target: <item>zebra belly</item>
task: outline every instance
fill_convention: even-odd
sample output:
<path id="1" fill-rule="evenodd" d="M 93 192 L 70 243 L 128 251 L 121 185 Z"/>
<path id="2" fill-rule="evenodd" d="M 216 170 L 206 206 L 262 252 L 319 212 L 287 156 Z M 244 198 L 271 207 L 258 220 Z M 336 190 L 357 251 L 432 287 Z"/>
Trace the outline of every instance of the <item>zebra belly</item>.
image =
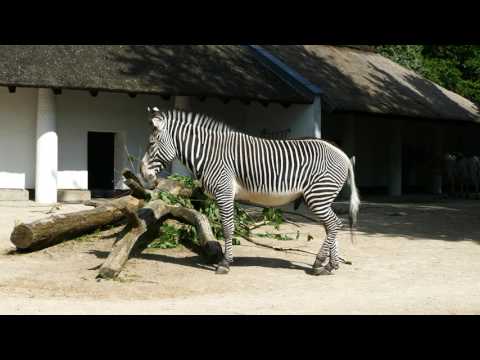
<path id="1" fill-rule="evenodd" d="M 251 203 L 268 207 L 281 206 L 286 205 L 294 201 L 303 195 L 301 192 L 274 193 L 269 193 L 253 192 L 243 188 L 242 186 L 235 182 L 234 184 L 235 194 L 235 199 L 240 200 L 247 201 Z"/>

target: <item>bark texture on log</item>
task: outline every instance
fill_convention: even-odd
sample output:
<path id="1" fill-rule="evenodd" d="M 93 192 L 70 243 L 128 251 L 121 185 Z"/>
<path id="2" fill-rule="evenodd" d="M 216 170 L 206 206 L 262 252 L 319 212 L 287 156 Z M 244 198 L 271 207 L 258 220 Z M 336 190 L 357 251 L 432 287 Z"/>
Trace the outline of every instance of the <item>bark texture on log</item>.
<path id="1" fill-rule="evenodd" d="M 45 219 L 26 224 L 21 224 L 15 227 L 10 238 L 11 242 L 15 245 L 18 250 L 27 251 L 36 251 L 74 238 L 102 227 L 122 220 L 126 216 L 122 209 L 127 209 L 130 211 L 136 211 L 144 206 L 144 200 L 149 200 L 156 191 L 167 191 L 178 196 L 191 196 L 193 191 L 177 181 L 165 179 L 158 180 L 158 188 L 154 191 L 146 190 L 137 176 L 126 169 L 123 174 L 126 180 L 126 184 L 130 187 L 132 195 L 104 202 L 90 201 L 87 205 L 95 206 L 95 209 L 68 214 L 60 215 L 55 215 Z"/>
<path id="2" fill-rule="evenodd" d="M 158 179 L 157 182 L 156 187 L 154 191 L 165 191 L 171 193 L 172 195 L 184 197 L 191 197 L 193 192 L 193 190 L 183 185 L 181 182 L 169 179 Z"/>
<path id="3" fill-rule="evenodd" d="M 187 223 L 196 227 L 200 246 L 204 254 L 207 258 L 208 262 L 215 263 L 219 262 L 223 255 L 222 247 L 215 237 L 213 233 L 207 216 L 193 209 L 181 207 L 171 207 L 171 215 Z"/>
<path id="4" fill-rule="evenodd" d="M 207 217 L 203 214 L 195 210 L 182 207 L 178 207 L 170 206 L 170 212 L 174 217 L 182 220 L 187 223 L 196 227 L 198 232 L 200 245 L 204 248 L 208 256 L 214 256 L 218 255 L 219 244 L 216 239 L 212 231 L 211 226 Z M 220 254 L 221 252 L 221 246 L 220 248 Z"/>
<path id="5" fill-rule="evenodd" d="M 141 241 L 142 236 L 148 236 L 148 233 L 155 232 L 155 228 L 160 223 L 162 218 L 169 214 L 192 225 L 196 226 L 199 236 L 200 246 L 211 262 L 215 262 L 220 259 L 222 252 L 221 247 L 214 237 L 208 218 L 204 215 L 192 209 L 168 205 L 164 202 L 160 200 L 150 202 L 146 207 L 139 210 L 137 214 L 129 210 L 126 210 L 131 229 L 124 237 L 115 244 L 110 254 L 105 262 L 101 267 L 99 271 L 98 277 L 105 279 L 112 279 L 118 276 L 129 258 L 130 254 L 134 248 L 136 243 Z"/>
<path id="6" fill-rule="evenodd" d="M 130 196 L 116 199 L 90 210 L 60 215 L 56 215 L 27 224 L 21 224 L 15 227 L 10 238 L 11 242 L 20 250 L 29 251 L 38 250 L 55 245 L 63 241 L 72 239 L 99 228 L 122 220 L 125 216 L 123 209 L 128 209 L 132 211 L 136 211 L 144 205 L 143 201 Z"/>
<path id="7" fill-rule="evenodd" d="M 124 170 L 123 175 L 126 180 L 125 183 L 132 191 L 132 195 L 139 198 L 144 199 L 150 199 L 153 193 L 157 191 L 163 191 L 168 192 L 175 196 L 190 197 L 192 196 L 193 190 L 183 185 L 181 182 L 174 180 L 162 178 L 155 181 L 155 188 L 151 190 L 145 189 L 142 182 L 134 173 L 129 170 Z"/>
<path id="8" fill-rule="evenodd" d="M 128 259 L 133 248 L 142 235 L 146 234 L 148 230 L 170 211 L 169 206 L 162 201 L 158 200 L 150 203 L 145 207 L 139 210 L 138 214 L 128 209 L 125 210 L 131 229 L 125 236 L 114 244 L 112 251 L 105 262 L 101 267 L 99 271 L 98 278 L 111 279 L 117 277 L 123 268 Z"/>
<path id="9" fill-rule="evenodd" d="M 169 205 L 161 200 L 150 201 L 146 207 L 145 202 L 155 197 L 159 191 L 166 191 L 176 196 L 193 197 L 195 192 L 178 181 L 166 179 L 159 179 L 154 190 L 146 190 L 140 179 L 127 169 L 123 174 L 126 180 L 125 182 L 131 191 L 132 195 L 110 201 L 93 201 L 89 202 L 95 209 L 61 215 L 57 215 L 28 224 L 17 225 L 11 235 L 11 242 L 20 250 L 33 251 L 55 245 L 63 241 L 72 239 L 107 225 L 126 219 L 128 223 L 127 233 L 120 240 L 115 243 L 111 252 L 105 262 L 100 268 L 98 277 L 108 279 L 116 278 L 123 268 L 134 248 L 139 248 L 159 234 L 158 230 L 163 218 L 167 215 L 196 227 L 202 252 L 214 263 L 222 257 L 222 250 L 220 244 L 216 241 L 207 217 L 193 209 Z"/>

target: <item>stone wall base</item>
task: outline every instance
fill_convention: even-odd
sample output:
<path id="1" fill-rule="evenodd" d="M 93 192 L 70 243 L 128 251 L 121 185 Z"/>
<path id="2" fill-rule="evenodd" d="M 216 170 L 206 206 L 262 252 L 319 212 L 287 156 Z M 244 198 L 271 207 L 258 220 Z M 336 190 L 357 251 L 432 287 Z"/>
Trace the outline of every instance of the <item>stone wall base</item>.
<path id="1" fill-rule="evenodd" d="M 82 202 L 91 200 L 91 192 L 88 190 L 58 190 L 58 202 L 61 203 L 80 203 Z"/>
<path id="2" fill-rule="evenodd" d="M 28 201 L 29 199 L 29 193 L 27 190 L 21 189 L 0 189 L 0 201 Z"/>

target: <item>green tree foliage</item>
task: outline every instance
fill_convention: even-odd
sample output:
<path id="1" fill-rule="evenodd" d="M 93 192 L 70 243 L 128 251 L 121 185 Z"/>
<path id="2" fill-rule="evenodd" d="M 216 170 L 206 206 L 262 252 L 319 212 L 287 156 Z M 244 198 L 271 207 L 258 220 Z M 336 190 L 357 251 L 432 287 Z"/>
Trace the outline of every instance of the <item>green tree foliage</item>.
<path id="1" fill-rule="evenodd" d="M 375 48 L 381 54 L 406 67 L 411 69 L 442 86 L 463 96 L 480 105 L 480 45 L 381 45 Z"/>
<path id="2" fill-rule="evenodd" d="M 381 54 L 387 57 L 401 65 L 410 69 L 416 72 L 421 72 L 423 65 L 423 54 L 422 56 L 423 46 L 421 45 L 381 45 L 376 47 L 376 50 Z"/>

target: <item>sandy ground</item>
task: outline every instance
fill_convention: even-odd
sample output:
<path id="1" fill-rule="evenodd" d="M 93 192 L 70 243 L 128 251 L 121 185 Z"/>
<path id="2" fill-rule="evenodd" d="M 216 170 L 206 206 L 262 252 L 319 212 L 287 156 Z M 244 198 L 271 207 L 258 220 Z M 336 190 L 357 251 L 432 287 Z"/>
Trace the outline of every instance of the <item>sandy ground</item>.
<path id="1" fill-rule="evenodd" d="M 307 274 L 315 256 L 301 253 L 281 252 L 259 247 L 245 241 L 235 248 L 236 261 L 230 274 L 226 276 L 215 275 L 211 266 L 205 264 L 202 258 L 184 248 L 169 250 L 149 250 L 129 261 L 125 270 L 118 281 L 95 281 L 97 270 L 89 270 L 101 264 L 107 255 L 115 238 L 115 230 L 87 238 L 72 241 L 32 254 L 12 254 L 9 236 L 16 221 L 28 221 L 47 216 L 48 207 L 41 207 L 31 203 L 0 203 L 0 314 L 480 314 L 480 201 L 445 201 L 427 204 L 409 203 L 398 204 L 367 202 L 362 206 L 360 222 L 352 245 L 347 228 L 339 233 L 341 256 L 353 262 L 352 266 L 343 265 L 335 275 L 316 277 Z M 324 236 L 323 227 L 296 217 L 302 235 L 298 241 L 276 241 L 277 245 L 299 248 L 316 253 Z M 60 212 L 68 212 L 86 208 L 80 205 L 63 205 Z M 281 232 L 297 232 L 297 226 L 284 225 Z M 307 233 L 314 235 L 314 240 L 306 242 Z"/>

